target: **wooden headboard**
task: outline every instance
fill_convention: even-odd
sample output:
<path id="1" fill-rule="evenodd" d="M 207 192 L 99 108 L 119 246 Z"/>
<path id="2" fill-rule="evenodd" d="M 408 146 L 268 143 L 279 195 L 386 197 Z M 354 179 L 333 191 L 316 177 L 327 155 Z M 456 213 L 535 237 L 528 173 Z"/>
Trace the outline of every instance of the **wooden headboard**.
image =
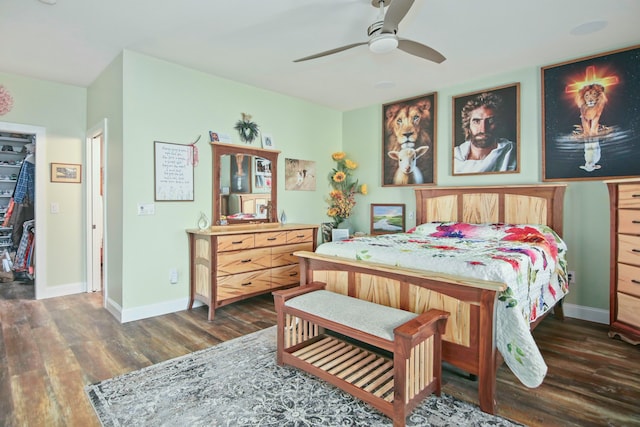
<path id="1" fill-rule="evenodd" d="M 534 184 L 530 185 L 447 187 L 416 188 L 416 224 L 420 224 L 435 221 L 458 221 L 470 223 L 492 223 L 535 224 L 548 225 L 562 237 L 563 225 L 563 201 L 566 184 L 549 185 L 545 184 Z"/>

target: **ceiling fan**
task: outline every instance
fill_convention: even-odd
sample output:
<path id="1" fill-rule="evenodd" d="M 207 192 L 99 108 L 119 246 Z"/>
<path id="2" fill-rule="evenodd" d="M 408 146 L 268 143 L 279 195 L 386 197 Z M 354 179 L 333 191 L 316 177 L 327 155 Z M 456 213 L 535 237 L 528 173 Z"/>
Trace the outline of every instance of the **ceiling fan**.
<path id="1" fill-rule="evenodd" d="M 396 48 L 408 53 L 437 63 L 441 63 L 446 59 L 441 53 L 430 47 L 414 41 L 397 37 L 398 26 L 400 22 L 406 15 L 413 4 L 415 0 L 372 0 L 371 2 L 374 7 L 379 8 L 379 14 L 374 23 L 370 25 L 367 32 L 369 37 L 368 41 L 351 44 L 309 56 L 294 60 L 294 62 L 301 62 L 329 55 L 340 52 L 363 45 L 368 44 L 371 51 L 375 53 L 384 53 L 389 52 Z M 386 15 L 384 11 L 385 6 L 389 6 Z"/>

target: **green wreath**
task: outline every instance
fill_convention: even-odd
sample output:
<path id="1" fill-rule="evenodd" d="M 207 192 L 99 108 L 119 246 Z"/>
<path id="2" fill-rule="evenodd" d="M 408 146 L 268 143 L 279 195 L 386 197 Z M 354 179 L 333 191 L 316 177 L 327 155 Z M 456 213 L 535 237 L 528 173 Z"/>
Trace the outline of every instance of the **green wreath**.
<path id="1" fill-rule="evenodd" d="M 251 121 L 251 116 L 245 113 L 242 113 L 242 120 L 239 120 L 235 125 L 234 129 L 238 131 L 241 140 L 246 143 L 249 143 L 256 139 L 259 133 L 259 128 L 256 123 Z"/>

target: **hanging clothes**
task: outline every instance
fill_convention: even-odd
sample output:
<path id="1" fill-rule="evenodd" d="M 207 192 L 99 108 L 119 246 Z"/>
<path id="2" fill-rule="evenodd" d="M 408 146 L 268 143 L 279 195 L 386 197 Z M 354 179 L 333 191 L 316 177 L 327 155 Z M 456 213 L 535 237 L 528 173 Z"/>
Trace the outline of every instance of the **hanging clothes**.
<path id="1" fill-rule="evenodd" d="M 25 201 L 33 202 L 35 198 L 35 164 L 25 159 L 20 169 L 15 188 L 13 198 L 16 203 L 24 203 Z"/>
<path id="2" fill-rule="evenodd" d="M 19 172 L 12 199 L 14 203 L 13 210 L 8 220 L 8 225 L 13 226 L 12 238 L 14 247 L 16 247 L 20 244 L 23 233 L 23 225 L 25 221 L 34 219 L 35 215 L 33 203 L 35 199 L 35 171 L 34 156 L 30 153 L 24 160 Z"/>
<path id="3" fill-rule="evenodd" d="M 13 263 L 15 272 L 29 271 L 29 263 L 31 260 L 35 234 L 35 220 L 24 221 L 22 237 L 18 246 Z"/>

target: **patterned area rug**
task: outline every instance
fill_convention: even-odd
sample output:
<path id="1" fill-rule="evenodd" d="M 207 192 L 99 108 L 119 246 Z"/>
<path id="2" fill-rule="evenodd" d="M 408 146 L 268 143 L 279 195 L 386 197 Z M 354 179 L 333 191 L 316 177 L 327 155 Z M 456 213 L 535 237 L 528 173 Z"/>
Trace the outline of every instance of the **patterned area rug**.
<path id="1" fill-rule="evenodd" d="M 263 426 L 267 427 L 296 426 L 392 426 L 391 420 L 367 404 L 338 389 L 295 368 L 279 367 L 276 363 L 275 326 L 224 343 L 89 386 L 85 390 L 103 426 Z M 502 418 L 483 413 L 475 406 L 443 394 L 440 398 L 433 396 L 427 399 L 407 417 L 407 426 L 512 426 L 516 425 Z"/>

